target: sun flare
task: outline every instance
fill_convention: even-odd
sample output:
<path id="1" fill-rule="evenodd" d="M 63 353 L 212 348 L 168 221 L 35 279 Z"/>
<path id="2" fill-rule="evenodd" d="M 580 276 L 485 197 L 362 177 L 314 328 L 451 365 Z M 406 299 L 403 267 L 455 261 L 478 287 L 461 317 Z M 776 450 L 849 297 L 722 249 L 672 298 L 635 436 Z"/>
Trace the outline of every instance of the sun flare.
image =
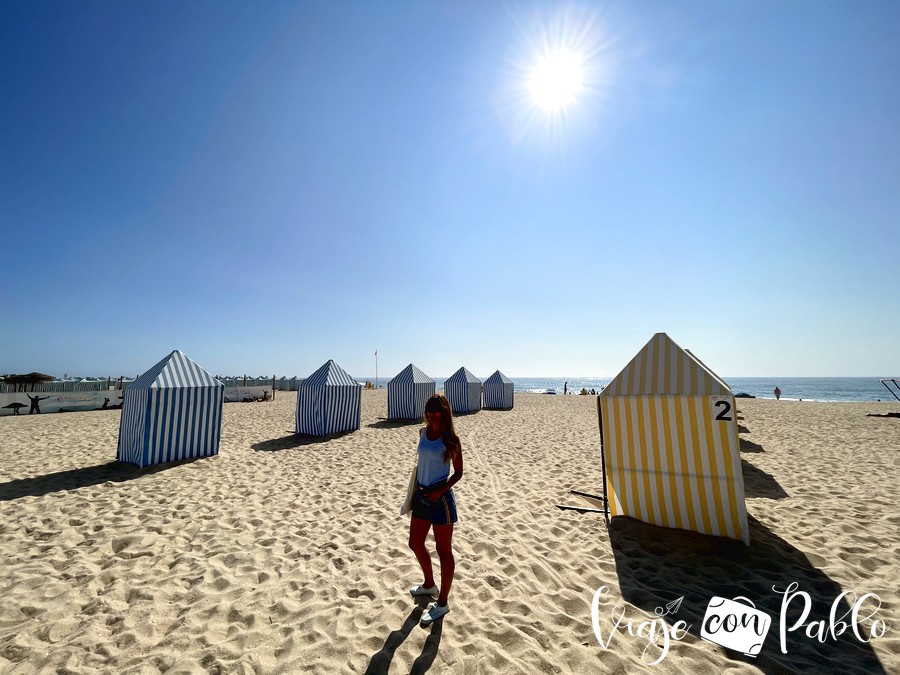
<path id="1" fill-rule="evenodd" d="M 618 61 L 615 36 L 610 26 L 596 9 L 567 5 L 550 12 L 528 12 L 521 16 L 513 14 L 515 35 L 504 61 L 506 66 L 499 72 L 498 85 L 492 96 L 493 109 L 513 144 L 525 144 L 561 151 L 576 139 L 600 132 L 603 128 L 601 117 L 610 102 Z"/>
<path id="2" fill-rule="evenodd" d="M 528 88 L 534 103 L 547 112 L 552 113 L 564 112 L 571 105 L 577 101 L 579 94 L 584 90 L 584 71 L 581 60 L 573 53 L 565 48 L 541 54 L 532 68 L 528 82 Z"/>

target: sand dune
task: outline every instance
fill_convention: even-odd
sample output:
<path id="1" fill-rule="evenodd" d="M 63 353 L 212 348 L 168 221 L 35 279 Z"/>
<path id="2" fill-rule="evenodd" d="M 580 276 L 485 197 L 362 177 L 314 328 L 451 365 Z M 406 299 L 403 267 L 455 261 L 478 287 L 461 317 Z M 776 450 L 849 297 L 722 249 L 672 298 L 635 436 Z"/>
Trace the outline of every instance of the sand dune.
<path id="1" fill-rule="evenodd" d="M 114 462 L 120 411 L 0 418 L 0 672 L 231 673 L 449 673 L 742 672 L 900 672 L 900 419 L 866 416 L 898 409 L 887 403 L 849 404 L 740 400 L 742 453 L 751 530 L 751 547 L 617 518 L 608 530 L 601 515 L 558 510 L 556 503 L 589 504 L 568 492 L 572 488 L 600 492 L 601 474 L 593 397 L 518 395 L 513 412 L 485 411 L 457 418 L 467 468 L 457 491 L 460 519 L 455 534 L 457 570 L 448 617 L 426 630 L 417 624 L 426 602 L 412 600 L 405 588 L 422 580 L 406 541 L 408 520 L 397 515 L 413 460 L 418 425 L 387 422 L 385 391 L 365 391 L 361 430 L 322 441 L 293 436 L 294 394 L 279 392 L 274 402 L 226 405 L 220 456 L 142 470 Z M 879 618 L 890 625 L 885 634 L 864 644 L 848 628 L 837 640 L 808 638 L 802 629 L 789 632 L 784 654 L 778 641 L 782 596 L 771 590 L 794 582 L 811 597 L 809 621 L 827 620 L 832 603 L 843 591 L 878 594 L 882 608 L 861 623 L 864 637 Z M 754 660 L 699 637 L 707 602 L 714 596 L 748 598 L 773 620 L 762 653 Z M 691 625 L 657 665 L 660 648 L 627 631 L 627 619 L 671 630 L 679 620 Z M 603 646 L 592 628 L 591 601 L 600 586 L 608 588 L 597 606 Z M 661 618 L 654 611 L 683 595 L 678 612 Z M 838 600 L 838 616 L 850 612 L 855 597 Z M 624 612 L 619 630 L 613 633 L 614 607 Z"/>

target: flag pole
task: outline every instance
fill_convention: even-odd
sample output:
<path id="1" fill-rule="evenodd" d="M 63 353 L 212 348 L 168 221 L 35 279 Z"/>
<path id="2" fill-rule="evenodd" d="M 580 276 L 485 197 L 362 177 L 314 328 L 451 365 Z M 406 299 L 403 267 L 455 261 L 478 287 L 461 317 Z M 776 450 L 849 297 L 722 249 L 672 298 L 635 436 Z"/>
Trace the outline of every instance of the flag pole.
<path id="1" fill-rule="evenodd" d="M 375 389 L 379 388 L 378 387 L 378 365 L 377 352 L 377 348 L 375 351 Z"/>

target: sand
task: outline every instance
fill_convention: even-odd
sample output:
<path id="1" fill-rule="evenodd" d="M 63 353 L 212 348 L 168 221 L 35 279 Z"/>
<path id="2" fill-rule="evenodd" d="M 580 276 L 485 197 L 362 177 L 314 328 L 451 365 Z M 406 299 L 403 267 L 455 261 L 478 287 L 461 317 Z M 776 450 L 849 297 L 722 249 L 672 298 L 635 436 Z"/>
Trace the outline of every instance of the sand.
<path id="1" fill-rule="evenodd" d="M 220 456 L 141 470 L 114 461 L 120 411 L 105 411 L 1 418 L 0 427 L 0 673 L 410 673 L 543 673 L 900 672 L 900 419 L 866 415 L 900 411 L 900 405 L 738 400 L 751 546 L 615 518 L 608 529 L 601 514 L 558 510 L 556 503 L 591 505 L 568 490 L 600 491 L 601 473 L 594 398 L 518 394 L 514 411 L 483 411 L 456 419 L 464 450 L 465 474 L 456 491 L 461 519 L 453 535 L 458 566 L 447 618 L 426 629 L 418 625 L 425 602 L 412 600 L 406 589 L 422 579 L 407 542 L 408 519 L 398 514 L 414 456 L 418 425 L 386 422 L 386 393 L 364 391 L 361 430 L 324 440 L 301 439 L 292 434 L 295 394 L 279 392 L 274 403 L 226 404 Z M 753 659 L 699 638 L 705 611 L 711 597 L 746 597 L 773 620 L 760 655 Z M 864 638 L 887 623 L 886 633 L 862 643 L 849 627 L 834 639 L 827 633 L 828 613 L 836 597 L 837 620 L 856 602 L 844 591 L 877 594 L 881 609 L 869 619 L 875 598 L 864 600 L 859 631 Z M 784 654 L 779 640 L 782 590 L 794 582 L 811 597 L 810 628 L 787 632 Z M 643 638 L 651 627 L 672 638 L 667 653 Z M 599 640 L 592 624 L 592 598 L 599 587 L 607 588 L 597 601 Z M 677 612 L 659 618 L 654 609 L 681 597 Z M 797 620 L 802 597 L 796 596 L 787 623 Z M 614 633 L 612 616 L 623 617 Z"/>

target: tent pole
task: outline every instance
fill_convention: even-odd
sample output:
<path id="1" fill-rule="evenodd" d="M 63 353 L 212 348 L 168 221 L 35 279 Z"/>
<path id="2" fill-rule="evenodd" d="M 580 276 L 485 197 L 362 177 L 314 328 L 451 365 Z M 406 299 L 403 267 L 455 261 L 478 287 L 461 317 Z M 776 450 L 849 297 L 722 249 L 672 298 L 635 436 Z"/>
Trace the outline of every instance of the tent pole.
<path id="1" fill-rule="evenodd" d="M 600 447 L 602 476 L 603 498 L 603 503 L 604 517 L 608 528 L 609 525 L 609 509 L 607 491 L 606 471 L 605 462 L 603 427 L 601 409 L 601 402 L 599 396 L 597 398 L 597 406 L 598 422 L 600 438 Z"/>

